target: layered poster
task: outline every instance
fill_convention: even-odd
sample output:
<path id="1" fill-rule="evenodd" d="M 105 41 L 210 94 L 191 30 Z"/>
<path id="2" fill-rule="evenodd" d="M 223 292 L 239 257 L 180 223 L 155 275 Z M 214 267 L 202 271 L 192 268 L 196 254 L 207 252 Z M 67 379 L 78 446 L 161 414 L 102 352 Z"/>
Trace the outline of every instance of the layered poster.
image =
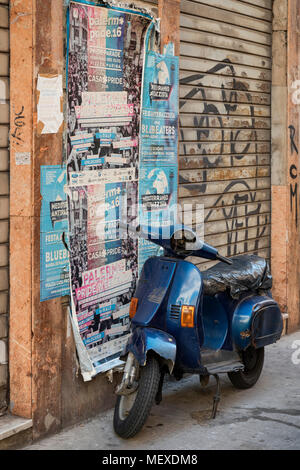
<path id="1" fill-rule="evenodd" d="M 66 170 L 58 165 L 50 165 L 48 166 L 41 166 L 41 193 L 42 199 L 40 225 L 40 300 L 43 301 L 69 294 L 69 262 L 68 251 L 63 242 L 63 233 L 68 241 L 68 221 L 67 198 L 65 191 L 66 179 Z"/>
<path id="2" fill-rule="evenodd" d="M 69 7 L 68 48 L 68 132 L 67 157 L 69 226 L 70 262 L 70 275 L 72 312 L 95 373 L 104 371 L 119 363 L 119 356 L 129 336 L 129 305 L 131 297 L 135 290 L 138 274 L 138 241 L 121 233 L 119 222 L 134 224 L 138 218 L 139 146 L 142 83 L 145 52 L 145 40 L 152 21 L 150 17 L 137 11 L 95 6 L 89 2 L 71 2 Z"/>
<path id="3" fill-rule="evenodd" d="M 123 226 L 141 223 L 156 228 L 169 227 L 174 221 L 173 206 L 177 201 L 178 59 L 171 54 L 160 55 L 148 50 L 148 42 L 153 26 L 153 19 L 146 14 L 133 10 L 94 5 L 90 2 L 71 2 L 69 9 L 68 34 L 68 131 L 67 154 L 68 206 L 70 261 L 70 276 L 72 315 L 92 367 L 91 376 L 120 364 L 119 356 L 130 335 L 129 304 L 136 287 L 138 276 L 144 261 L 157 252 L 157 246 L 145 240 L 139 240 L 127 234 Z"/>

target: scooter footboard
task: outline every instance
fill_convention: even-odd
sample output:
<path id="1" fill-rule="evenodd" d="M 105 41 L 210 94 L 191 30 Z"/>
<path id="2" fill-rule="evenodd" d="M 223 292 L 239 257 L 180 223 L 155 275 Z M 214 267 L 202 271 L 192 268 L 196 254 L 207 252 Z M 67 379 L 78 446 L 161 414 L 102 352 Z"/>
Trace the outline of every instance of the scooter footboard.
<path id="1" fill-rule="evenodd" d="M 130 352 L 132 352 L 141 366 L 146 364 L 148 352 L 152 351 L 158 355 L 163 363 L 167 365 L 170 375 L 172 372 L 174 367 L 176 356 L 176 340 L 170 335 L 163 331 L 152 328 L 148 328 L 137 327 L 134 330 L 122 354 L 121 359 L 122 359 Z"/>
<path id="2" fill-rule="evenodd" d="M 280 337 L 282 333 L 283 325 L 282 315 L 278 305 L 272 298 L 265 296 L 251 296 L 243 299 L 237 306 L 234 312 L 232 320 L 232 335 L 235 346 L 239 349 L 244 350 L 251 344 L 256 348 L 260 348 L 276 342 Z"/>

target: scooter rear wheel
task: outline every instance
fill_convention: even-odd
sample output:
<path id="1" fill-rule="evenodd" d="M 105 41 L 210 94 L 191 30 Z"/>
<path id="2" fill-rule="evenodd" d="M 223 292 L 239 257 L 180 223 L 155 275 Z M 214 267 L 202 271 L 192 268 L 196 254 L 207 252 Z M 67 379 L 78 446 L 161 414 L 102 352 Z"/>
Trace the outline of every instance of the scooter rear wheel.
<path id="1" fill-rule="evenodd" d="M 245 351 L 241 352 L 243 362 L 245 367 L 243 371 L 233 372 L 228 373 L 228 377 L 234 386 L 239 389 L 246 389 L 250 388 L 255 385 L 259 378 L 261 374 L 264 362 L 264 347 L 256 349 L 251 346 Z"/>
<path id="2" fill-rule="evenodd" d="M 116 402 L 114 414 L 114 430 L 119 436 L 126 439 L 132 437 L 140 431 L 144 424 L 149 414 L 155 399 L 158 389 L 160 377 L 160 370 L 158 362 L 155 358 L 150 356 L 147 361 L 146 365 L 140 368 L 140 377 L 138 387 L 136 391 L 129 395 L 119 395 Z"/>

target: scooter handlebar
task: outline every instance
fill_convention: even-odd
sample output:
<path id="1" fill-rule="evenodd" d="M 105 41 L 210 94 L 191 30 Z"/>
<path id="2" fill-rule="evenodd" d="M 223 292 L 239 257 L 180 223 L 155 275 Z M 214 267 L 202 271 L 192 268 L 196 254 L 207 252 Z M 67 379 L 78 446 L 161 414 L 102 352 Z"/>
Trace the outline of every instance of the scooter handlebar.
<path id="1" fill-rule="evenodd" d="M 182 234 L 185 230 L 189 230 L 182 226 L 181 226 L 175 230 L 173 235 L 171 238 L 169 243 L 165 240 L 159 238 L 158 234 L 152 233 L 148 233 L 139 225 L 135 226 L 119 221 L 119 228 L 130 232 L 136 236 L 140 238 L 148 239 L 151 241 L 167 250 L 170 249 L 174 252 L 180 253 L 180 249 L 183 254 L 186 250 L 186 256 L 192 255 L 201 257 L 212 260 L 216 259 L 230 265 L 232 264 L 232 260 L 228 258 L 224 257 L 217 252 L 217 249 L 203 242 L 196 239 L 194 240 L 184 240 L 187 242 L 192 244 L 193 246 L 189 248 L 181 248 L 181 246 L 174 247 L 171 243 L 177 242 L 177 245 L 180 245 L 181 237 L 177 240 L 176 236 L 176 232 L 180 232 Z"/>

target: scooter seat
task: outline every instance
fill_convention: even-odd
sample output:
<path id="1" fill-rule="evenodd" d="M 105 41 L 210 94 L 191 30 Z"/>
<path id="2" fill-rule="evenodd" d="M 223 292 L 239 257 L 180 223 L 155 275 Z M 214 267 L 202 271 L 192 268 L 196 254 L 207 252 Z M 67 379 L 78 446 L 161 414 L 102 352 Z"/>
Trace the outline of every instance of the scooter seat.
<path id="1" fill-rule="evenodd" d="M 204 294 L 212 296 L 218 293 L 228 290 L 232 298 L 238 298 L 243 292 L 250 291 L 268 291 L 272 286 L 272 278 L 268 263 L 265 259 L 253 254 L 249 255 L 242 255 L 231 258 L 232 262 L 232 265 L 228 265 L 222 262 L 218 263 L 212 267 L 202 272 L 202 276 L 204 287 Z"/>

